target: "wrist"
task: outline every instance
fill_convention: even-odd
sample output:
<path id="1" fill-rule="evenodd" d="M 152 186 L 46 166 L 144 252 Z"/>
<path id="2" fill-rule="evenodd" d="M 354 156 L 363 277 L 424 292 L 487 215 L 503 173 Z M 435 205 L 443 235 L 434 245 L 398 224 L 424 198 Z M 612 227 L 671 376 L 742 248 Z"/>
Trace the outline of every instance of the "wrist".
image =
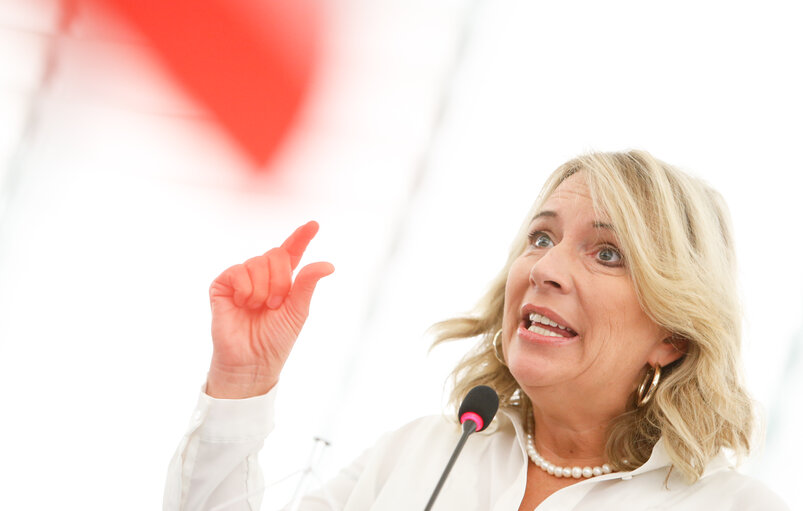
<path id="1" fill-rule="evenodd" d="M 206 394 L 217 399 L 243 399 L 267 394 L 278 383 L 278 376 L 266 374 L 257 368 L 231 368 L 216 366 L 213 362 L 207 377 Z"/>

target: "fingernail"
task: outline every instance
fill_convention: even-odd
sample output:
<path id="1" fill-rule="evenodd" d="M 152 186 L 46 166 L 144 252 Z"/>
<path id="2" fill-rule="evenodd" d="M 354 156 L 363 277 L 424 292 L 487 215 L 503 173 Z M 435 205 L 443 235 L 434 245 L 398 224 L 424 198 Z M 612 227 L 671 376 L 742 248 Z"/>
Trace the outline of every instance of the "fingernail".
<path id="1" fill-rule="evenodd" d="M 270 309 L 274 309 L 278 308 L 281 304 L 283 300 L 281 297 L 275 296 L 269 299 L 268 306 Z"/>

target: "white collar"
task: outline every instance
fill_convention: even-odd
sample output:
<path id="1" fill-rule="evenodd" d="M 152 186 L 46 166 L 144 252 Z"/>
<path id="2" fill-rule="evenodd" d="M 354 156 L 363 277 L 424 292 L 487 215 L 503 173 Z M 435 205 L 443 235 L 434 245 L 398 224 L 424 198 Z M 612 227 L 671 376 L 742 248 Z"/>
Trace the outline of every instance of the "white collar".
<path id="1" fill-rule="evenodd" d="M 644 464 L 631 471 L 623 471 L 595 477 L 590 480 L 599 481 L 614 479 L 628 480 L 638 475 L 672 466 L 672 462 L 662 436 L 654 445 L 650 457 Z M 529 459 L 525 448 L 527 441 L 527 433 L 517 410 L 501 409 L 499 413 L 507 419 L 513 427 L 523 456 L 525 460 Z M 706 477 L 716 472 L 731 468 L 734 466 L 724 449 L 720 453 L 709 461 L 701 477 Z M 488 435 L 505 426 L 497 422 L 501 417 L 486 429 Z"/>

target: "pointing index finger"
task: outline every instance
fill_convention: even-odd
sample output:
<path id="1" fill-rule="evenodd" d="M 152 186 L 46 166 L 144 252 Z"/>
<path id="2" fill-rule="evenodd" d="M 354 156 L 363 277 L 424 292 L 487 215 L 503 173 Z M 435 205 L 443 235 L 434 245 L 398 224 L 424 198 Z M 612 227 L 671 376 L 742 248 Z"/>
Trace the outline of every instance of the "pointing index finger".
<path id="1" fill-rule="evenodd" d="M 317 232 L 319 227 L 318 222 L 311 221 L 296 229 L 282 244 L 281 248 L 287 251 L 290 257 L 291 268 L 294 270 L 300 261 L 302 256 L 308 245 Z"/>

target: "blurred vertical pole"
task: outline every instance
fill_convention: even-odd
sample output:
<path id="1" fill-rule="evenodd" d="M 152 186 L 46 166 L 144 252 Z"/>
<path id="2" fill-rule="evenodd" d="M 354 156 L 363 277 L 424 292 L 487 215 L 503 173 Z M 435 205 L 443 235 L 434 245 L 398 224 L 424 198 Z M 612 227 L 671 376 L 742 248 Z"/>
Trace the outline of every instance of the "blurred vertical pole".
<path id="1" fill-rule="evenodd" d="M 797 436 L 802 424 L 799 401 L 800 392 L 803 388 L 803 327 L 796 332 L 785 356 L 785 362 L 783 370 L 778 376 L 774 398 L 767 411 L 766 454 L 760 458 L 760 473 L 781 476 L 772 471 L 785 472 L 795 462 L 801 450 Z"/>
<path id="2" fill-rule="evenodd" d="M 25 117 L 18 142 L 10 155 L 9 162 L 0 182 L 0 240 L 4 240 L 9 219 L 24 172 L 26 159 L 33 144 L 39 127 L 42 121 L 42 112 L 44 101 L 51 87 L 58 69 L 60 50 L 63 39 L 68 37 L 71 26 L 78 13 L 77 0 L 61 0 L 59 4 L 59 15 L 48 43 L 44 58 L 45 62 L 37 85 L 30 96 Z M 3 261 L 5 243 L 0 243 L 0 265 Z"/>

